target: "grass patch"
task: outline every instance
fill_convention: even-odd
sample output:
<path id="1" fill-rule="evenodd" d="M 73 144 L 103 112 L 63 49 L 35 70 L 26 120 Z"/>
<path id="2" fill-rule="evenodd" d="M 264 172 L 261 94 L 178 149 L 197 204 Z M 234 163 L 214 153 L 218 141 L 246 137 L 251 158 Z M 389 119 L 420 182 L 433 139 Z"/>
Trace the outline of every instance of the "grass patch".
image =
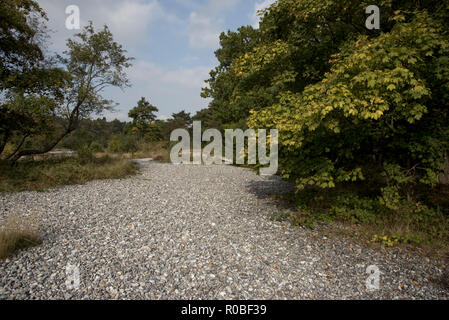
<path id="1" fill-rule="evenodd" d="M 10 215 L 5 221 L 0 224 L 0 259 L 6 259 L 15 252 L 34 246 L 41 244 L 41 239 L 37 231 L 37 226 L 35 221 L 19 215 Z"/>
<path id="2" fill-rule="evenodd" d="M 124 157 L 131 159 L 139 159 L 152 158 L 153 160 L 165 163 L 171 163 L 170 155 L 170 151 L 173 144 L 169 142 L 160 141 L 162 142 L 142 142 L 138 144 L 138 151 L 131 153 L 124 154 Z"/>
<path id="3" fill-rule="evenodd" d="M 88 154 L 80 154 L 80 158 L 51 159 L 40 161 L 18 162 L 16 166 L 12 167 L 8 162 L 0 162 L 0 192 L 35 191 L 43 191 L 50 188 L 65 185 L 83 184 L 91 180 L 108 179 L 117 179 L 126 177 L 135 174 L 137 170 L 136 164 L 121 158 L 113 158 L 109 156 L 95 157 Z"/>

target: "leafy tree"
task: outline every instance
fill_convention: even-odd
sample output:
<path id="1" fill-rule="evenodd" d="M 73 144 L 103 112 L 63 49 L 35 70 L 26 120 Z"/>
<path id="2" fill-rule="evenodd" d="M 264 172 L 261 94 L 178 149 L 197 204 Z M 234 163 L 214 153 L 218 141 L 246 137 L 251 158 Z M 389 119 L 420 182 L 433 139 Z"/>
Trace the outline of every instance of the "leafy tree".
<path id="1" fill-rule="evenodd" d="M 137 151 L 137 142 L 138 142 L 135 136 L 136 135 L 128 134 L 118 134 L 113 136 L 109 142 L 108 146 L 108 150 L 111 152 L 118 153 L 126 153 L 130 152 L 132 153 Z"/>
<path id="2" fill-rule="evenodd" d="M 38 78 L 29 79 L 31 71 L 35 68 L 37 64 L 44 60 L 44 57 L 38 37 L 40 33 L 39 27 L 37 22 L 39 18 L 46 19 L 45 13 L 35 1 L 27 0 L 4 0 L 0 4 L 0 90 L 13 87 L 28 88 L 29 86 L 34 87 L 34 83 Z"/>
<path id="3" fill-rule="evenodd" d="M 160 111 L 156 107 L 152 105 L 143 97 L 138 102 L 137 106 L 129 112 L 128 116 L 133 119 L 133 124 L 141 130 L 143 131 L 147 130 L 145 128 L 147 127 L 156 120 L 155 112 Z"/>
<path id="4" fill-rule="evenodd" d="M 107 87 L 111 86 L 124 88 L 130 85 L 125 73 L 125 69 L 130 66 L 131 58 L 125 57 L 126 51 L 119 44 L 114 41 L 111 33 L 106 25 L 101 31 L 96 32 L 91 22 L 83 31 L 75 36 L 76 39 L 68 39 L 67 44 L 68 50 L 64 52 L 65 56 L 61 58 L 61 62 L 64 66 L 66 71 L 71 75 L 70 83 L 60 88 L 62 92 L 62 101 L 53 111 L 54 115 L 64 119 L 62 127 L 57 133 L 47 138 L 43 145 L 36 147 L 19 149 L 12 158 L 13 162 L 17 161 L 21 156 L 46 153 L 51 150 L 67 135 L 76 130 L 81 120 L 86 118 L 93 114 L 99 114 L 113 107 L 112 102 L 103 98 L 100 93 Z"/>
<path id="5" fill-rule="evenodd" d="M 172 121 L 174 124 L 179 126 L 179 128 L 183 128 L 190 129 L 193 122 L 190 113 L 186 113 L 183 109 L 181 112 L 172 114 Z"/>
<path id="6" fill-rule="evenodd" d="M 53 126 L 49 126 L 51 116 L 57 103 L 62 101 L 61 88 L 68 85 L 70 74 L 55 66 L 54 58 L 45 57 L 42 51 L 45 39 L 46 29 L 44 23 L 46 16 L 44 12 L 35 1 L 27 0 L 5 0 L 0 3 L 0 155 L 2 154 L 7 143 L 16 140 L 17 150 L 23 145 L 26 139 L 33 135 L 50 132 Z"/>
<path id="7" fill-rule="evenodd" d="M 251 51 L 254 47 L 260 43 L 261 39 L 259 31 L 249 26 L 243 26 L 235 32 L 229 31 L 220 35 L 220 42 L 221 48 L 216 51 L 215 54 L 219 62 L 218 66 L 210 72 L 210 78 L 206 81 L 209 86 L 203 89 L 202 97 L 207 98 L 213 98 L 209 107 L 215 119 L 221 123 L 226 124 L 238 122 L 243 118 L 248 117 L 249 107 L 252 101 L 233 101 L 232 98 L 234 92 L 238 86 L 238 78 L 230 70 L 233 60 Z"/>
<path id="8" fill-rule="evenodd" d="M 161 136 L 162 140 L 167 141 L 171 140 L 170 139 L 171 132 L 177 129 L 184 129 L 191 130 L 192 124 L 193 122 L 190 114 L 183 110 L 178 113 L 173 113 L 171 118 L 164 121 L 157 121 L 157 124 L 160 129 Z"/>
<path id="9" fill-rule="evenodd" d="M 200 121 L 202 124 L 202 130 L 204 131 L 208 129 L 222 129 L 221 127 L 221 123 L 216 119 L 211 109 L 210 108 L 206 108 L 199 111 L 192 117 L 192 121 Z"/>
<path id="10" fill-rule="evenodd" d="M 155 112 L 160 111 L 156 107 L 152 105 L 143 97 L 138 102 L 137 106 L 129 112 L 128 116 L 133 119 L 133 130 L 141 137 L 145 137 L 149 140 L 154 141 L 158 140 L 160 134 L 159 129 L 155 123 L 156 117 Z"/>
<path id="11" fill-rule="evenodd" d="M 115 135 L 125 132 L 126 123 L 115 120 L 109 123 L 106 118 L 96 119 L 97 120 L 85 119 L 81 120 L 79 124 L 78 129 L 71 134 L 65 137 L 58 146 L 74 150 L 77 150 L 84 146 L 92 146 L 94 144 L 100 146 L 95 149 L 106 148 L 110 139 Z"/>
<path id="12" fill-rule="evenodd" d="M 211 72 L 210 87 L 203 90 L 203 96 L 212 98 L 209 109 L 214 118 L 230 127 L 243 126 L 242 121 L 254 128 L 278 128 L 280 132 L 280 168 L 283 176 L 296 182 L 299 189 L 327 189 L 350 183 L 360 183 L 370 187 L 371 195 L 388 209 L 397 210 L 400 202 L 416 200 L 418 188 L 423 185 L 435 186 L 439 182 L 449 181 L 449 123 L 447 119 L 449 67 L 448 32 L 446 27 L 449 9 L 449 1 L 404 1 L 384 0 L 377 3 L 381 10 L 381 30 L 368 30 L 365 26 L 367 1 L 332 0 L 279 0 L 265 11 L 259 30 L 255 31 L 251 45 L 243 46 L 241 41 L 232 42 L 227 38 L 238 39 L 239 33 L 222 35 L 221 52 L 226 53 L 226 60 L 217 54 L 220 66 Z M 234 57 L 231 43 L 240 43 Z"/>
<path id="13" fill-rule="evenodd" d="M 407 12 L 397 10 L 390 18 L 394 24 L 390 31 L 371 38 L 362 33 L 356 38 L 345 41 L 337 54 L 333 55 L 331 71 L 326 73 L 321 81 L 307 86 L 301 91 L 287 90 L 279 94 L 279 102 L 268 108 L 253 112 L 248 124 L 253 127 L 277 127 L 280 131 L 283 156 L 281 160 L 283 177 L 295 179 L 299 188 L 310 186 L 322 188 L 333 188 L 339 183 L 384 177 L 380 192 L 380 201 L 390 209 L 398 209 L 398 200 L 404 197 L 409 200 L 413 199 L 414 186 L 425 183 L 433 186 L 438 183 L 438 174 L 443 170 L 449 144 L 449 124 L 447 116 L 449 71 L 447 62 L 449 58 L 449 40 L 447 31 L 437 14 L 433 17 L 425 11 Z M 261 64 L 257 62 L 263 51 L 259 50 L 246 59 L 242 58 L 237 63 L 234 71 L 244 77 L 249 77 L 259 72 Z M 282 60 L 282 54 L 277 54 L 274 60 Z"/>

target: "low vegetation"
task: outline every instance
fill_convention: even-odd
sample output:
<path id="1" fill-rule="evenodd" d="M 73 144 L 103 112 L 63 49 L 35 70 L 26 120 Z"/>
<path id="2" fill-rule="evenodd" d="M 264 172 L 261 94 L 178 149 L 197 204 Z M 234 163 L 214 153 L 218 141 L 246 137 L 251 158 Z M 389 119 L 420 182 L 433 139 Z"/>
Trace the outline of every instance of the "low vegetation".
<path id="1" fill-rule="evenodd" d="M 41 240 L 37 230 L 36 220 L 35 220 L 15 214 L 10 216 L 0 223 L 0 259 L 5 259 L 15 252 L 30 247 L 41 244 Z"/>
<path id="2" fill-rule="evenodd" d="M 385 247 L 390 247 L 398 245 L 410 245 L 424 249 L 435 254 L 449 254 L 449 186 L 441 186 L 431 189 L 424 189 L 420 191 L 419 200 L 413 203 L 404 201 L 396 210 L 389 209 L 383 206 L 373 194 L 367 189 L 359 184 L 353 185 L 340 186 L 327 192 L 311 189 L 304 190 L 294 194 L 274 196 L 279 199 L 297 207 L 295 214 L 284 214 L 274 218 L 278 220 L 289 221 L 294 225 L 299 225 L 311 228 L 318 228 L 336 234 L 340 234 L 365 240 L 372 244 L 377 243 Z M 337 228 L 334 222 L 339 223 Z"/>
<path id="3" fill-rule="evenodd" d="M 172 145 L 171 143 L 162 141 L 158 142 L 146 143 L 142 141 L 138 145 L 137 151 L 131 155 L 135 159 L 151 158 L 155 161 L 167 163 L 171 162 L 170 157 L 170 150 Z"/>
<path id="4" fill-rule="evenodd" d="M 106 179 L 117 179 L 126 177 L 136 173 L 137 169 L 135 164 L 127 160 L 120 157 L 115 158 L 107 155 L 96 158 L 90 151 L 85 151 L 80 153 L 79 158 L 50 159 L 42 161 L 36 161 L 18 162 L 16 166 L 12 167 L 9 162 L 0 162 L 0 192 L 29 191 L 34 190 L 41 191 L 58 186 L 76 184 L 83 184 L 91 180 Z"/>

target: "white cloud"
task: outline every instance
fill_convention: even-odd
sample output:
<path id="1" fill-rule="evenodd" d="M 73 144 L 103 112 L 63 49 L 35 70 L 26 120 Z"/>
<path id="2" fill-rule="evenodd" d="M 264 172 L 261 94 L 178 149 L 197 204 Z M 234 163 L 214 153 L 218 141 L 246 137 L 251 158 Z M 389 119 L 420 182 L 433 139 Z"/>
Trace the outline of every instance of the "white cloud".
<path id="1" fill-rule="evenodd" d="M 200 13 L 205 15 L 214 16 L 221 14 L 225 11 L 231 9 L 237 5 L 240 1 L 241 0 L 208 0 L 204 5 L 199 8 Z"/>
<path id="2" fill-rule="evenodd" d="M 127 1 L 118 3 L 113 6 L 103 6 L 100 11 L 97 11 L 97 15 L 102 17 L 104 21 L 111 29 L 111 30 L 118 40 L 136 43 L 141 42 L 147 32 L 147 29 L 150 24 L 157 19 L 163 17 L 164 13 L 157 1 L 154 0 L 147 3 L 133 2 Z M 93 21 L 101 21 L 100 17 Z"/>
<path id="3" fill-rule="evenodd" d="M 277 0 L 264 0 L 261 2 L 256 2 L 254 6 L 254 10 L 252 14 L 251 15 L 252 26 L 255 28 L 259 28 L 259 24 L 260 20 L 259 11 L 260 11 L 267 8 L 273 4 Z"/>
<path id="4" fill-rule="evenodd" d="M 174 23 L 174 17 L 166 14 L 159 4 L 158 0 L 142 1 L 144 0 L 97 0 L 93 1 L 83 0 L 79 0 L 75 3 L 80 8 L 81 27 L 86 26 L 89 20 L 93 21 L 96 28 L 100 28 L 106 24 L 114 35 L 114 39 L 126 47 L 130 47 L 139 46 L 149 39 L 149 28 L 151 24 L 159 19 L 166 19 Z M 53 50 L 62 51 L 65 47 L 66 39 L 71 37 L 80 30 L 67 30 L 65 27 L 65 20 L 67 16 L 64 9 L 69 5 L 74 4 L 73 0 L 39 0 L 39 5 L 46 11 L 49 18 L 49 26 L 54 32 L 52 35 Z"/>
<path id="5" fill-rule="evenodd" d="M 219 44 L 220 27 L 218 23 L 214 20 L 210 18 L 200 15 L 196 12 L 191 12 L 189 19 L 189 43 L 192 48 L 217 48 Z"/>
<path id="6" fill-rule="evenodd" d="M 169 84 L 173 84 L 181 86 L 186 88 L 197 89 L 199 93 L 200 89 L 205 86 L 204 80 L 208 78 L 211 67 L 205 67 L 201 66 L 193 68 L 186 68 L 182 67 L 176 70 L 168 71 L 167 70 L 161 80 Z"/>
<path id="7" fill-rule="evenodd" d="M 224 21 L 218 17 L 225 12 L 225 11 L 231 9 L 242 0 L 209 0 L 200 6 L 196 6 L 194 10 L 190 14 L 188 23 L 189 41 L 190 48 L 201 49 L 216 49 L 219 45 L 219 36 L 223 28 Z M 192 8 L 192 3 L 189 4 Z"/>
<path id="8" fill-rule="evenodd" d="M 130 71 L 129 76 L 132 82 L 137 83 L 145 81 L 156 82 L 163 85 L 179 87 L 187 89 L 197 89 L 197 93 L 201 91 L 199 90 L 206 85 L 204 81 L 209 78 L 209 73 L 212 68 L 211 66 L 200 66 L 191 68 L 179 67 L 180 68 L 170 70 L 162 67 L 150 62 L 141 60 L 136 62 Z"/>
<path id="9" fill-rule="evenodd" d="M 157 117 L 158 120 L 162 120 L 163 121 L 167 120 L 171 118 L 171 116 L 163 115 L 161 115 Z"/>

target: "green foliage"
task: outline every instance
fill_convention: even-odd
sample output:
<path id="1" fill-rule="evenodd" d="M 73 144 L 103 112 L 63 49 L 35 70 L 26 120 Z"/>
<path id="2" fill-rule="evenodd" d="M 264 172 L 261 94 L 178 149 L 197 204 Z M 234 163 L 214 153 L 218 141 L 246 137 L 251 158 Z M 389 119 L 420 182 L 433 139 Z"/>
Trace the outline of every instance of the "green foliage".
<path id="1" fill-rule="evenodd" d="M 109 152 L 118 153 L 132 153 L 137 151 L 138 150 L 137 145 L 138 140 L 137 137 L 131 134 L 119 134 L 113 136 L 108 145 L 108 150 Z"/>
<path id="2" fill-rule="evenodd" d="M 78 156 L 77 158 L 80 164 L 84 165 L 89 163 L 93 162 L 94 158 L 93 151 L 89 146 L 85 145 L 84 145 L 77 150 L 77 154 Z"/>
<path id="3" fill-rule="evenodd" d="M 160 135 L 160 140 L 166 141 L 170 141 L 170 136 L 173 130 L 182 129 L 191 130 L 193 121 L 191 115 L 183 110 L 177 113 L 173 113 L 171 118 L 164 121 L 160 120 L 156 123 L 159 129 Z"/>
<path id="4" fill-rule="evenodd" d="M 112 110 L 112 101 L 103 98 L 101 94 L 105 88 L 112 86 L 122 88 L 130 86 L 124 69 L 129 67 L 131 58 L 126 57 L 126 50 L 113 40 L 113 36 L 106 25 L 101 31 L 96 31 L 91 23 L 67 42 L 67 49 L 64 56 L 57 59 L 48 59 L 41 63 L 46 73 L 39 76 L 47 82 L 38 81 L 34 68 L 27 80 L 37 86 L 32 91 L 18 86 L 10 89 L 5 95 L 7 102 L 0 105 L 0 155 L 9 139 L 18 142 L 13 155 L 8 156 L 15 162 L 22 156 L 45 153 L 51 150 L 67 136 L 78 128 L 80 122 L 94 114 L 99 114 L 106 110 Z M 19 121 L 15 126 L 8 125 L 8 119 L 18 116 Z M 33 32 L 37 33 L 38 25 L 32 25 Z M 20 71 L 24 67 L 19 64 L 14 67 Z M 27 42 L 23 37 L 19 42 Z M 60 66 L 65 69 L 56 68 Z"/>
<path id="5" fill-rule="evenodd" d="M 369 234 L 373 242 L 379 242 L 385 245 L 390 246 L 400 243 L 413 243 L 417 244 L 443 242 L 449 241 L 449 210 L 443 211 L 438 205 L 428 206 L 419 201 L 415 202 L 401 200 L 396 209 L 391 209 L 383 205 L 376 198 L 362 194 L 367 191 L 360 187 L 356 190 L 339 187 L 324 193 L 309 188 L 299 192 L 295 195 L 299 211 L 292 217 L 292 224 L 313 228 L 319 223 L 336 221 L 364 226 L 365 232 Z M 433 188 L 432 193 L 439 192 Z"/>
<path id="6" fill-rule="evenodd" d="M 216 54 L 220 65 L 211 72 L 210 88 L 203 91 L 204 96 L 214 98 L 209 107 L 211 115 L 223 124 L 221 128 L 248 127 L 256 129 L 278 128 L 280 136 L 279 163 L 282 177 L 295 183 L 300 195 L 309 194 L 311 189 L 317 195 L 333 193 L 344 185 L 362 189 L 366 192 L 361 195 L 354 188 L 337 197 L 324 197 L 323 210 L 314 210 L 318 200 L 298 202 L 298 215 L 293 219 L 296 224 L 314 225 L 316 221 L 339 220 L 360 224 L 409 223 L 414 235 L 420 232 L 417 216 L 425 220 L 423 233 L 441 239 L 448 239 L 438 232 L 447 227 L 447 203 L 442 204 L 440 212 L 435 201 L 424 189 L 435 190 L 439 183 L 449 183 L 449 114 L 449 62 L 448 1 L 402 1 L 382 0 L 377 2 L 381 12 L 381 30 L 368 30 L 365 26 L 366 15 L 365 10 L 372 3 L 368 1 L 326 0 L 278 0 L 264 12 L 260 30 L 242 29 L 221 36 L 221 48 Z M 418 212 L 413 207 L 421 205 L 426 208 Z M 400 237 L 408 237 L 404 231 Z"/>
<path id="7" fill-rule="evenodd" d="M 143 97 L 138 102 L 137 106 L 129 111 L 128 116 L 133 119 L 132 128 L 133 133 L 137 134 L 141 137 L 146 136 L 147 140 L 154 141 L 158 140 L 160 134 L 159 129 L 155 123 L 156 117 L 155 112 L 159 111 L 156 107 L 152 105 Z"/>
<path id="8" fill-rule="evenodd" d="M 95 141 L 91 143 L 90 148 L 92 151 L 93 152 L 102 152 L 104 151 L 103 146 L 99 143 Z"/>
<path id="9" fill-rule="evenodd" d="M 0 4 L 0 91 L 10 88 L 18 88 L 25 89 L 35 86 L 27 78 L 37 71 L 36 67 L 44 58 L 38 37 L 40 32 L 37 19 L 46 19 L 45 12 L 41 9 L 36 1 L 28 0 L 3 0 Z"/>
<path id="10" fill-rule="evenodd" d="M 283 158 L 281 162 L 283 176 L 295 180 L 299 188 L 314 186 L 322 188 L 333 188 L 339 182 L 365 180 L 364 170 L 369 163 L 380 168 L 379 161 L 387 161 L 383 170 L 374 175 L 384 176 L 381 203 L 391 209 L 397 208 L 400 199 L 405 196 L 410 201 L 413 195 L 413 188 L 418 182 L 433 186 L 438 182 L 437 175 L 442 170 L 444 150 L 448 149 L 449 125 L 447 114 L 448 96 L 441 91 L 447 91 L 449 83 L 448 64 L 441 62 L 449 60 L 449 43 L 447 34 L 442 24 L 425 12 L 417 12 L 406 21 L 402 21 L 399 10 L 393 18 L 397 20 L 390 32 L 372 38 L 362 35 L 356 39 L 347 41 L 342 45 L 339 53 L 334 55 L 331 69 L 320 82 L 307 86 L 302 92 L 284 91 L 279 96 L 279 102 L 267 108 L 253 112 L 249 119 L 249 126 L 254 128 L 275 127 L 279 129 Z M 263 61 L 272 61 L 273 57 L 264 49 L 241 61 L 237 68 L 247 78 L 259 72 L 260 64 L 258 54 L 269 57 Z M 282 66 L 283 53 L 274 53 Z M 439 70 L 439 76 L 435 76 L 433 70 Z"/>
<path id="11" fill-rule="evenodd" d="M 92 146 L 94 143 L 95 152 L 99 152 L 106 148 L 107 148 L 108 143 L 113 136 L 129 130 L 129 124 L 118 120 L 108 121 L 104 118 L 100 118 L 95 120 L 88 119 L 84 119 L 79 122 L 79 125 L 77 130 L 62 140 L 59 146 L 67 149 L 76 150 L 84 145 Z"/>
<path id="12" fill-rule="evenodd" d="M 55 132 L 53 117 L 58 104 L 62 102 L 62 88 L 70 85 L 70 74 L 60 68 L 56 63 L 55 58 L 44 55 L 42 49 L 46 41 L 45 13 L 34 0 L 5 0 L 0 3 L 0 137 L 0 156 L 9 142 L 15 144 L 14 150 L 19 151 L 20 147 L 24 145 L 25 140 L 35 136 L 50 138 Z"/>
<path id="13" fill-rule="evenodd" d="M 206 81 L 210 86 L 203 89 L 202 97 L 207 98 L 214 98 L 210 104 L 209 109 L 215 120 L 222 124 L 236 123 L 247 116 L 251 106 L 255 104 L 257 100 L 261 100 L 263 97 L 261 92 L 245 99 L 233 99 L 233 97 L 238 97 L 240 82 L 235 73 L 230 71 L 233 61 L 248 52 L 249 52 L 261 42 L 261 38 L 259 30 L 254 29 L 250 26 L 243 26 L 235 32 L 229 31 L 220 35 L 220 41 L 221 47 L 215 53 L 220 65 L 210 72 L 210 78 Z"/>

